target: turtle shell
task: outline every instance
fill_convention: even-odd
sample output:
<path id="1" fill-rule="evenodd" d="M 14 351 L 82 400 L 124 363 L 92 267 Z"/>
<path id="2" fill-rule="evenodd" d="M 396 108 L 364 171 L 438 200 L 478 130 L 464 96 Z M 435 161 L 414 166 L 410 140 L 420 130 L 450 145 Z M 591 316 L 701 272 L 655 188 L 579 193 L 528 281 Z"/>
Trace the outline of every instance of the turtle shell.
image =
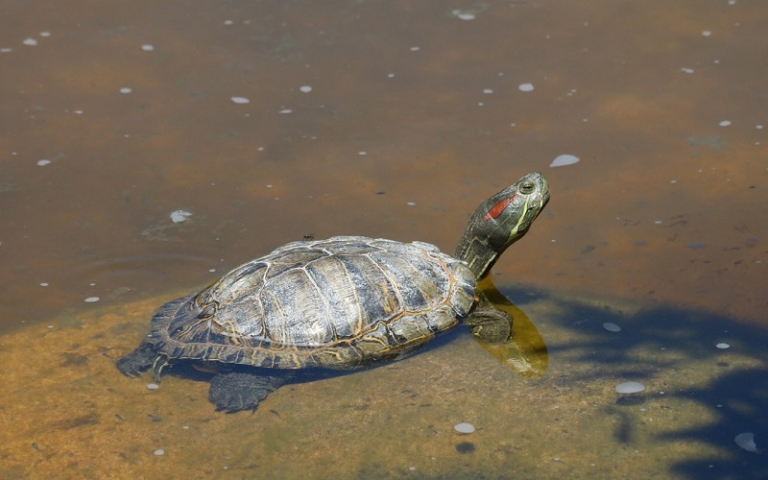
<path id="1" fill-rule="evenodd" d="M 241 265 L 201 292 L 165 304 L 153 317 L 149 340 L 159 353 L 170 359 L 196 359 L 269 368 L 293 369 L 307 367 L 352 368 L 383 360 L 397 358 L 456 324 L 469 313 L 475 302 L 475 279 L 470 269 L 462 262 L 439 251 L 434 245 L 420 242 L 407 243 L 354 236 L 288 244 L 265 256 Z"/>

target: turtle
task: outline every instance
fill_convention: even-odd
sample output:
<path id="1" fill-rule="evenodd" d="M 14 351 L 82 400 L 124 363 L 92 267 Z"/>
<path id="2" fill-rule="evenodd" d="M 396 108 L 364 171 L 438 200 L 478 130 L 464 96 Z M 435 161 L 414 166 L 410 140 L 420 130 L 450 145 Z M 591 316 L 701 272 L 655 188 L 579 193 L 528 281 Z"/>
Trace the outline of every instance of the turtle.
<path id="1" fill-rule="evenodd" d="M 135 377 L 152 367 L 156 382 L 167 365 L 185 362 L 202 362 L 221 366 L 211 379 L 208 399 L 221 411 L 255 410 L 267 395 L 295 377 L 300 369 L 318 368 L 348 370 L 403 358 L 440 334 L 462 322 L 484 340 L 504 342 L 511 334 L 512 317 L 476 293 L 478 281 L 486 276 L 501 253 L 525 234 L 549 200 L 549 186 L 544 176 L 537 172 L 528 174 L 477 206 L 453 255 L 445 254 L 432 244 L 416 241 L 408 243 L 360 236 L 337 236 L 322 240 L 311 238 L 286 244 L 267 255 L 240 265 L 200 292 L 187 295 L 162 305 L 151 319 L 150 331 L 137 348 L 116 362 L 117 369 L 125 375 Z"/>

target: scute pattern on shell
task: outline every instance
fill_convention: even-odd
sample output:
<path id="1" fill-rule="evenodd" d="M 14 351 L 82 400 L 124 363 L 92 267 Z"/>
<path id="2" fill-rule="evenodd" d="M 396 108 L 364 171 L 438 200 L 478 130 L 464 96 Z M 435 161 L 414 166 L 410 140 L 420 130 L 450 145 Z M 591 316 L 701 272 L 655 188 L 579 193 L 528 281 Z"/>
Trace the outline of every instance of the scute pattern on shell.
<path id="1" fill-rule="evenodd" d="M 242 264 L 202 292 L 166 304 L 154 316 L 150 336 L 159 352 L 171 359 L 180 358 L 209 360 L 273 368 L 300 368 L 312 366 L 352 368 L 381 360 L 399 357 L 454 325 L 469 313 L 474 303 L 475 277 L 464 263 L 423 242 L 404 243 L 364 237 L 334 237 L 326 240 L 289 243 L 264 257 Z"/>

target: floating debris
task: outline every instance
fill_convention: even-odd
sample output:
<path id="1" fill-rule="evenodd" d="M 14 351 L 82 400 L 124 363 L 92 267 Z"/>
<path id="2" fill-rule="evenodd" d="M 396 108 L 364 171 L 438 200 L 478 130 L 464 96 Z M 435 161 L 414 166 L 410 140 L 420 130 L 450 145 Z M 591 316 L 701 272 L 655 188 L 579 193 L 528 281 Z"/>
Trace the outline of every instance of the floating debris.
<path id="1" fill-rule="evenodd" d="M 99 301 L 101 299 L 97 296 L 92 296 L 84 299 L 85 302 L 88 303 L 94 303 Z"/>
<path id="2" fill-rule="evenodd" d="M 299 90 L 304 93 L 308 93 L 312 91 L 312 87 L 308 85 L 303 85 L 305 86 L 301 86 Z"/>
<path id="3" fill-rule="evenodd" d="M 641 392 L 645 390 L 645 386 L 638 382 L 626 382 L 616 386 L 615 389 L 616 392 L 624 394 L 630 394 L 637 393 Z"/>
<path id="4" fill-rule="evenodd" d="M 761 449 L 758 449 L 756 444 L 754 440 L 754 433 L 750 432 L 741 433 L 734 438 L 735 443 L 741 448 L 747 451 L 755 453 L 761 453 Z"/>
<path id="5" fill-rule="evenodd" d="M 716 348 L 721 349 L 726 349 L 730 348 L 730 345 L 728 343 L 724 343 L 722 342 L 717 344 L 716 343 Z"/>
<path id="6" fill-rule="evenodd" d="M 570 165 L 578 163 L 581 159 L 579 157 L 569 154 L 561 154 L 556 157 L 549 166 L 552 168 L 557 167 Z"/>
<path id="7" fill-rule="evenodd" d="M 190 212 L 182 210 L 176 210 L 169 215 L 173 223 L 182 223 L 188 220 L 193 214 Z"/>
<path id="8" fill-rule="evenodd" d="M 157 390 L 160 388 L 158 383 L 150 383 L 146 385 L 146 386 L 148 390 Z"/>
<path id="9" fill-rule="evenodd" d="M 614 323 L 610 322 L 607 322 L 603 323 L 603 328 L 611 332 L 620 332 L 622 328 L 618 325 Z"/>
<path id="10" fill-rule="evenodd" d="M 141 46 L 141 49 L 144 51 L 154 51 L 154 46 L 150 44 L 145 44 Z"/>
<path id="11" fill-rule="evenodd" d="M 46 166 L 50 164 L 51 164 L 51 160 L 45 159 L 40 159 L 42 160 L 38 160 L 37 165 L 40 166 Z"/>
<path id="12" fill-rule="evenodd" d="M 230 100 L 236 104 L 247 104 L 251 102 L 248 98 L 244 97 L 237 96 L 233 96 Z"/>
<path id="13" fill-rule="evenodd" d="M 124 88 L 120 88 L 119 92 L 122 94 L 128 94 L 132 93 L 132 89 L 127 87 L 122 87 Z"/>
<path id="14" fill-rule="evenodd" d="M 154 451 L 153 454 L 157 456 L 163 456 L 165 453 L 166 452 L 162 449 L 158 449 Z"/>
<path id="15" fill-rule="evenodd" d="M 729 120 L 724 120 L 719 123 L 719 126 L 724 127 L 730 126 L 733 123 Z"/>
<path id="16" fill-rule="evenodd" d="M 531 83 L 523 83 L 518 86 L 518 90 L 525 92 L 529 92 L 534 90 L 534 85 Z"/>
<path id="17" fill-rule="evenodd" d="M 452 11 L 452 15 L 456 17 L 461 20 L 470 21 L 475 19 L 476 18 L 476 14 L 471 11 L 467 10 L 458 10 L 458 9 Z"/>
<path id="18" fill-rule="evenodd" d="M 475 432 L 475 427 L 471 424 L 466 422 L 462 422 L 455 425 L 454 426 L 454 430 L 459 433 L 464 434 L 470 434 Z"/>

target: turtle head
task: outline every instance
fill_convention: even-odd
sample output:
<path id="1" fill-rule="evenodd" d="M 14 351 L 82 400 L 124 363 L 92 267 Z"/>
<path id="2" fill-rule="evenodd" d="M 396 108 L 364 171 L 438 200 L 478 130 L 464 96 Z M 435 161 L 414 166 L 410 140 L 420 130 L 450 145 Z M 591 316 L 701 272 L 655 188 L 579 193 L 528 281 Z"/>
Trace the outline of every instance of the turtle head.
<path id="1" fill-rule="evenodd" d="M 494 195 L 477 207 L 455 252 L 455 257 L 467 263 L 478 280 L 486 275 L 500 254 L 508 247 L 523 236 L 549 200 L 549 190 L 547 181 L 541 173 L 528 173 L 515 183 Z"/>

